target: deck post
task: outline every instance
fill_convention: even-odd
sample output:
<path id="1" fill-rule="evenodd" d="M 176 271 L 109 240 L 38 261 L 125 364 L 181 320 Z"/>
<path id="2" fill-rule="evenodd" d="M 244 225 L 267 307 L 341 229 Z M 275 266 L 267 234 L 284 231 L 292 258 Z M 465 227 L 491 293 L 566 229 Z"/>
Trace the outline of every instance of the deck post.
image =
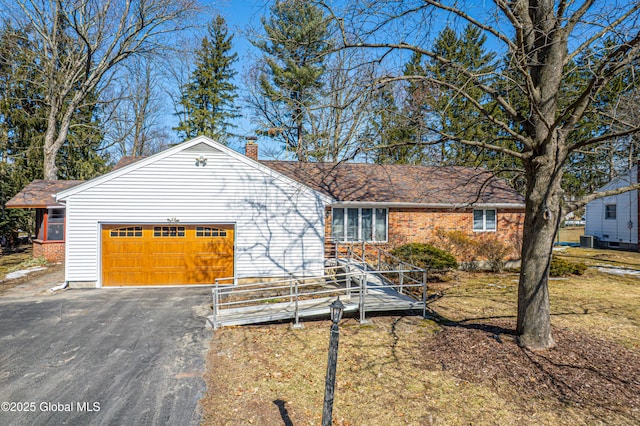
<path id="1" fill-rule="evenodd" d="M 213 328 L 214 330 L 218 329 L 218 322 L 217 318 L 218 314 L 219 292 L 219 283 L 217 278 L 216 278 L 214 283 L 215 283 L 213 291 Z"/>
<path id="2" fill-rule="evenodd" d="M 404 271 L 404 264 L 401 262 L 399 265 L 399 293 L 402 294 L 403 294 L 403 288 L 404 274 L 403 269 Z"/>
<path id="3" fill-rule="evenodd" d="M 427 318 L 426 310 L 427 298 L 427 270 L 423 270 L 422 279 L 422 289 L 423 309 L 423 319 Z"/>

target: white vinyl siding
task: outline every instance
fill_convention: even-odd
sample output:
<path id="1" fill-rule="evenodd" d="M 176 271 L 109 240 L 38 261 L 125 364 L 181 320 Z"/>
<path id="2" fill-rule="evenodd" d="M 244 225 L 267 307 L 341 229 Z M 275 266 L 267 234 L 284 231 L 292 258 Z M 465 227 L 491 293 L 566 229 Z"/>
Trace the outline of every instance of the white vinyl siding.
<path id="1" fill-rule="evenodd" d="M 222 223 L 235 224 L 235 276 L 240 278 L 289 273 L 296 275 L 314 275 L 322 273 L 324 253 L 323 239 L 325 200 L 318 194 L 246 159 L 242 160 L 204 143 L 200 143 L 68 196 L 67 201 L 67 226 L 66 265 L 67 281 L 98 281 L 100 266 L 100 227 L 102 223 L 145 224 L 169 225 L 171 220 L 179 224 L 209 224 Z M 201 155 L 208 160 L 204 166 L 196 161 Z"/>
<path id="2" fill-rule="evenodd" d="M 334 207 L 332 210 L 332 238 L 336 241 L 354 241 L 387 242 L 387 208 L 381 208 L 366 207 L 360 208 L 348 208 Z"/>
<path id="3" fill-rule="evenodd" d="M 596 236 L 598 240 L 610 243 L 638 244 L 638 190 L 633 190 L 616 195 L 597 199 L 587 203 L 585 211 L 585 235 Z M 637 180 L 637 167 L 633 167 L 629 172 L 613 180 L 608 184 L 597 190 L 599 192 L 608 191 L 635 184 Z"/>

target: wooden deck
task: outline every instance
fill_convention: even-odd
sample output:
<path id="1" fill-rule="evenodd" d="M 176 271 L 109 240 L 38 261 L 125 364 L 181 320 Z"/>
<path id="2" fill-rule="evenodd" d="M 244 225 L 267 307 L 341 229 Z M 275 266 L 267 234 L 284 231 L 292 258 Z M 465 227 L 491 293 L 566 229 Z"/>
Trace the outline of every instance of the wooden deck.
<path id="1" fill-rule="evenodd" d="M 424 303 L 404 294 L 400 293 L 384 283 L 383 279 L 375 274 L 368 273 L 364 300 L 360 300 L 360 293 L 357 287 L 351 289 L 350 296 L 346 294 L 340 294 L 340 300 L 344 303 L 344 313 L 351 313 L 360 311 L 360 305 L 364 302 L 364 312 L 360 312 L 360 320 L 364 323 L 366 312 L 388 312 L 414 310 L 423 311 Z M 285 302 L 269 303 L 264 302 L 235 308 L 220 309 L 214 319 L 213 315 L 208 317 L 207 325 L 215 329 L 224 326 L 256 324 L 291 319 L 296 320 L 296 302 L 291 299 Z M 301 300 L 297 301 L 297 319 L 313 317 L 329 317 L 329 305 L 335 300 L 337 296 Z"/>

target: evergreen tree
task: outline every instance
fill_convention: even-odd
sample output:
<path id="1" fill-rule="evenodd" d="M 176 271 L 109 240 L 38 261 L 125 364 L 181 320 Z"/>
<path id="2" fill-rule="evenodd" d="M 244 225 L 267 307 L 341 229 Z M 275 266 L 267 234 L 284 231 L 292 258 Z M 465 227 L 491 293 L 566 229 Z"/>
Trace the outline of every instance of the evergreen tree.
<path id="1" fill-rule="evenodd" d="M 420 124 L 407 106 L 399 107 L 396 98 L 393 93 L 393 86 L 386 85 L 378 90 L 377 95 L 372 103 L 372 112 L 370 122 L 364 137 L 367 145 L 371 146 L 368 150 L 372 152 L 371 156 L 374 162 L 380 164 L 421 164 L 428 161 L 425 148 L 420 142 Z"/>
<path id="2" fill-rule="evenodd" d="M 4 208 L 5 203 L 32 180 L 43 178 L 44 147 L 44 135 L 47 125 L 44 101 L 46 86 L 39 75 L 36 47 L 30 40 L 28 28 L 17 29 L 7 25 L 0 32 L 0 201 L 2 209 L 0 213 L 0 235 L 4 235 L 7 241 L 11 241 L 16 234 L 16 229 L 33 230 L 33 215 L 26 210 Z M 107 159 L 99 153 L 103 138 L 97 114 L 97 95 L 93 92 L 73 115 L 65 143 L 57 153 L 57 162 L 61 177 L 67 179 L 88 179 L 105 172 Z"/>
<path id="3" fill-rule="evenodd" d="M 495 70 L 493 53 L 487 53 L 485 48 L 486 36 L 476 27 L 469 24 L 459 37 L 451 27 L 445 27 L 436 39 L 433 52 L 447 61 L 431 60 L 425 70 L 433 80 L 444 82 L 446 87 L 436 91 L 431 91 L 432 95 L 430 100 L 432 113 L 438 117 L 437 127 L 440 132 L 468 140 L 493 141 L 497 136 L 492 127 L 484 124 L 480 113 L 473 103 L 483 104 L 486 109 L 493 110 L 482 89 L 478 87 L 478 81 L 488 85 L 492 85 L 491 76 Z M 442 159 L 444 163 L 476 166 L 493 162 L 482 149 L 454 143 L 447 143 L 443 146 Z M 473 73 L 474 80 L 459 73 L 457 67 L 461 67 Z"/>
<path id="4" fill-rule="evenodd" d="M 232 67 L 237 60 L 237 53 L 231 53 L 233 35 L 228 35 L 228 28 L 224 18 L 218 15 L 214 19 L 208 28 L 208 36 L 204 37 L 200 48 L 196 53 L 196 67 L 191 76 L 190 80 L 183 88 L 180 103 L 183 109 L 178 115 L 182 116 L 179 126 L 175 129 L 187 139 L 200 135 L 205 135 L 226 144 L 229 135 L 229 128 L 234 126 L 229 121 L 239 116 L 238 108 L 234 105 L 237 87 L 231 82 L 236 72 Z"/>
<path id="5" fill-rule="evenodd" d="M 264 52 L 265 66 L 258 78 L 259 94 L 260 99 L 256 108 L 269 127 L 277 130 L 272 133 L 282 140 L 286 149 L 293 151 L 298 160 L 305 161 L 314 155 L 309 149 L 306 139 L 312 141 L 318 138 L 313 135 L 307 135 L 312 113 L 311 108 L 322 90 L 322 76 L 325 71 L 325 60 L 324 55 L 330 47 L 330 32 L 327 19 L 321 9 L 309 2 L 302 0 L 278 0 L 271 8 L 271 16 L 261 19 L 265 35 L 264 40 L 253 40 L 253 44 Z"/>

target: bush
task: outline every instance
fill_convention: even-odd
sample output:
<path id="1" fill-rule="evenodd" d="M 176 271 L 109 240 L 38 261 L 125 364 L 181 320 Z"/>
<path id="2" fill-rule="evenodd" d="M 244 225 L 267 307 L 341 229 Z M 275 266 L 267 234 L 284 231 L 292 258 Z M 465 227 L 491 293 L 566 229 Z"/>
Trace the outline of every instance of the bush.
<path id="1" fill-rule="evenodd" d="M 562 277 L 572 275 L 583 275 L 587 268 L 587 265 L 583 263 L 570 262 L 564 259 L 553 256 L 552 258 L 549 275 L 552 277 Z"/>
<path id="2" fill-rule="evenodd" d="M 415 265 L 422 268 L 434 270 L 444 270 L 457 268 L 457 262 L 454 256 L 450 253 L 444 250 L 439 249 L 429 244 L 419 243 L 411 243 L 395 248 L 391 253 L 404 261 Z"/>
<path id="3" fill-rule="evenodd" d="M 509 247 L 496 238 L 487 238 L 482 240 L 478 244 L 478 253 L 487 259 L 489 265 L 489 269 L 493 272 L 502 272 L 504 268 L 506 255 L 511 251 Z"/>
<path id="4" fill-rule="evenodd" d="M 436 229 L 435 235 L 438 239 L 438 247 L 450 252 L 460 261 L 460 265 L 463 270 L 470 271 L 477 269 L 478 247 L 478 241 L 473 239 L 462 231 L 457 230 L 451 231 L 446 231 L 441 228 Z"/>

